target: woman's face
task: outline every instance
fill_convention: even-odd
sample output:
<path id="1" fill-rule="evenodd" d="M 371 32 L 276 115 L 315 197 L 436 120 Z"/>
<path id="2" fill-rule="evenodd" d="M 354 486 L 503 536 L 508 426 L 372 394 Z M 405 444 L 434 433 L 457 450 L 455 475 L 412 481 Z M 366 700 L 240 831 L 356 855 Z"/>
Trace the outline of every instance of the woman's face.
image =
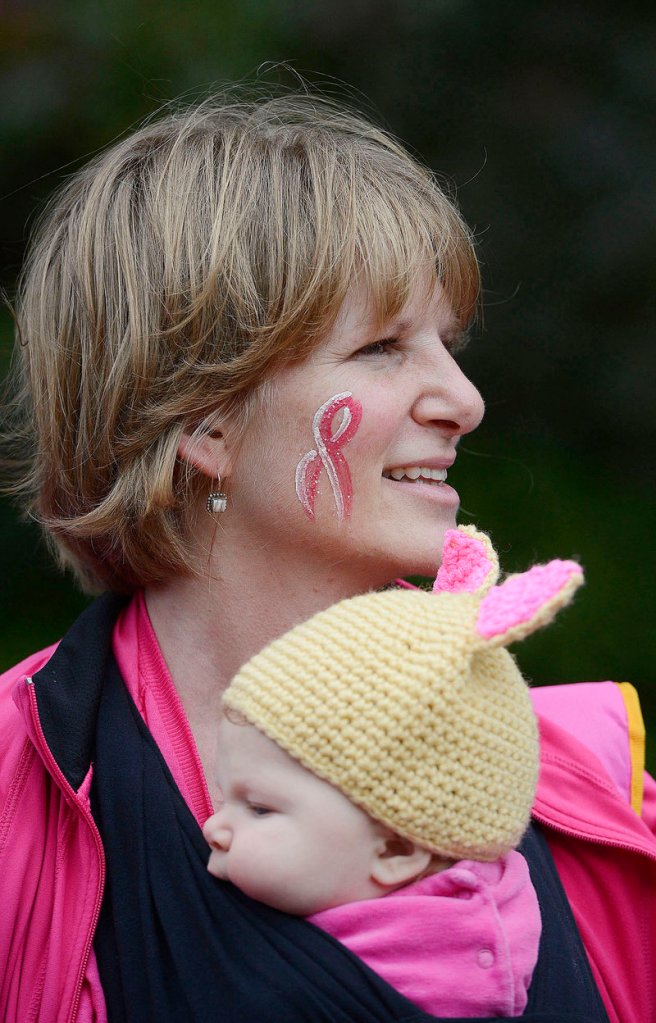
<path id="1" fill-rule="evenodd" d="M 267 546 L 276 558 L 284 557 L 304 571 L 338 571 L 352 574 L 369 586 L 381 585 L 396 575 L 432 573 L 437 566 L 445 530 L 454 526 L 459 498 L 451 483 L 458 440 L 480 423 L 484 407 L 478 391 L 464 375 L 451 354 L 459 333 L 451 308 L 438 289 L 427 300 L 419 288 L 398 315 L 378 330 L 367 307 L 366 296 L 354 289 L 325 340 L 304 362 L 281 370 L 273 379 L 272 393 L 253 416 L 239 449 L 231 477 L 232 514 L 239 515 L 249 543 Z"/>

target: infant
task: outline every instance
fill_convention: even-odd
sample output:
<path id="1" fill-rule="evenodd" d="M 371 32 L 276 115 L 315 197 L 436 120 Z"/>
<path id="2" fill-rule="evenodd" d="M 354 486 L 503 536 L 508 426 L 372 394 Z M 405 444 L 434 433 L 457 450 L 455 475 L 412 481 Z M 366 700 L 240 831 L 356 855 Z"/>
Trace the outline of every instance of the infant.
<path id="1" fill-rule="evenodd" d="M 203 827 L 211 850 L 209 872 L 238 886 L 246 894 L 280 910 L 305 917 L 337 938 L 424 1011 L 440 1016 L 516 1016 L 524 1012 L 541 930 L 539 909 L 524 858 L 515 849 L 528 823 L 537 775 L 538 753 L 536 725 L 526 686 L 505 645 L 547 623 L 583 580 L 579 566 L 572 562 L 551 562 L 495 586 L 499 563 L 487 537 L 469 526 L 448 532 L 434 593 L 398 588 L 344 600 L 277 639 L 241 669 L 224 695 L 225 714 L 219 725 L 218 779 L 225 802 Z"/>

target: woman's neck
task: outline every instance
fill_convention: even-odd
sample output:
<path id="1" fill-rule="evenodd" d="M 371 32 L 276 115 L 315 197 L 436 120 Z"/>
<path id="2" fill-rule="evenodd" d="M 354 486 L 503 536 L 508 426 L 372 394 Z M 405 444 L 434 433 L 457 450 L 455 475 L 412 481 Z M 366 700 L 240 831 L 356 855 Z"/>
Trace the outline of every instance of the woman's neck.
<path id="1" fill-rule="evenodd" d="M 146 591 L 146 604 L 163 655 L 186 712 L 212 793 L 213 768 L 216 754 L 216 736 L 223 692 L 241 666 L 268 643 L 292 627 L 339 600 L 370 588 L 364 579 L 344 570 L 343 566 L 325 566 L 320 570 L 307 559 L 272 555 L 272 551 L 249 552 L 246 558 L 239 553 L 249 547 L 221 543 L 221 554 L 211 557 L 205 577 L 180 577 Z"/>

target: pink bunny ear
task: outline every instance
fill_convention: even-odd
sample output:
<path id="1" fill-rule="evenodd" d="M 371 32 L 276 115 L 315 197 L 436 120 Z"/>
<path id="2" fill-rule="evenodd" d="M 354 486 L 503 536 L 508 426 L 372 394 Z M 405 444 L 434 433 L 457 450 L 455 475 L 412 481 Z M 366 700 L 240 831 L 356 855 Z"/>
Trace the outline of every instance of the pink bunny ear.
<path id="1" fill-rule="evenodd" d="M 583 582 L 582 568 L 573 561 L 554 560 L 545 565 L 535 566 L 525 573 L 511 576 L 488 593 L 481 602 L 476 627 L 480 636 L 493 646 L 504 646 L 531 633 L 550 622 L 558 610 L 570 602 L 574 592 Z"/>
<path id="2" fill-rule="evenodd" d="M 495 583 L 499 574 L 498 559 L 488 536 L 471 526 L 461 526 L 445 533 L 441 566 L 437 574 L 433 587 L 433 592 L 457 592 L 486 593 Z"/>

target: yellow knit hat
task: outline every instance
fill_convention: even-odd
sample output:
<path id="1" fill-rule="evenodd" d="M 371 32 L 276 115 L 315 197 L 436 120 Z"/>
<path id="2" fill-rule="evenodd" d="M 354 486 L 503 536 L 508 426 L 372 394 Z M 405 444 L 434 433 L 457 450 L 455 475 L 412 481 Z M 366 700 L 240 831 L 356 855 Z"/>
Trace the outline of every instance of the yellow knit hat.
<path id="1" fill-rule="evenodd" d="M 549 621 L 582 581 L 581 567 L 572 562 L 555 561 L 495 585 L 499 563 L 487 537 L 468 526 L 447 533 L 442 564 L 432 593 L 411 589 L 394 589 L 343 600 L 278 638 L 241 668 L 224 695 L 224 705 L 239 713 L 310 770 L 337 787 L 356 804 L 397 833 L 446 858 L 493 860 L 515 847 L 527 826 L 537 778 L 538 758 L 537 730 L 527 688 L 512 657 L 503 647 Z"/>

